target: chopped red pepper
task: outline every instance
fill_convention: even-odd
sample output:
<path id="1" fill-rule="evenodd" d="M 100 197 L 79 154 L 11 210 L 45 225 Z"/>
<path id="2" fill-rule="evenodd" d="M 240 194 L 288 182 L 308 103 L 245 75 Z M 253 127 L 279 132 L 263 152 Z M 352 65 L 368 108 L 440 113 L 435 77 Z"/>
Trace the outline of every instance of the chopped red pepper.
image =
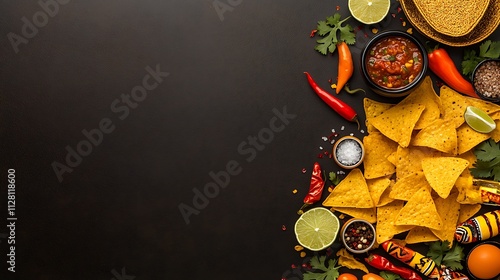
<path id="1" fill-rule="evenodd" d="M 303 209 L 308 206 L 313 204 L 321 199 L 322 194 L 325 183 L 325 180 L 323 179 L 322 172 L 321 168 L 318 162 L 315 162 L 313 168 L 311 177 L 309 190 L 303 201 L 304 205 L 302 206 L 298 212 L 298 214 L 302 214 L 303 213 Z"/>
<path id="2" fill-rule="evenodd" d="M 318 30 L 315 29 L 311 31 L 310 36 L 311 38 L 314 37 Z"/>
<path id="3" fill-rule="evenodd" d="M 403 278 L 407 280 L 422 280 L 422 278 L 414 271 L 408 268 L 396 266 L 390 262 L 387 258 L 376 254 L 370 254 L 365 260 L 368 264 L 378 269 L 392 272 L 399 275 Z"/>

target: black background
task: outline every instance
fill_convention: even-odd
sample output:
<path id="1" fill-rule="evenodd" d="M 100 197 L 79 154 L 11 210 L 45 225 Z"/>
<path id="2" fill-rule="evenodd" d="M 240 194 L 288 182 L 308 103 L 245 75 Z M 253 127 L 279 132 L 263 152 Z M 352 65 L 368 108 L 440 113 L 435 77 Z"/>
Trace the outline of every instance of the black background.
<path id="1" fill-rule="evenodd" d="M 277 279 L 298 277 L 290 265 L 304 262 L 293 248 L 296 243 L 293 227 L 309 183 L 311 167 L 318 160 L 326 171 L 339 171 L 331 160 L 317 156 L 332 145 L 322 139 L 334 129 L 342 136 L 353 133 L 360 138 L 366 134 L 356 130 L 356 125 L 346 122 L 313 94 L 302 72 L 309 71 L 322 87 L 329 88 L 328 80 L 337 77 L 336 56 L 323 56 L 313 50 L 315 40 L 308 37 L 317 22 L 336 12 L 348 17 L 347 1 L 245 1 L 141 0 L 72 1 L 60 5 L 57 13 L 25 44 L 20 44 L 17 54 L 8 38 L 10 31 L 22 36 L 23 16 L 33 23 L 33 15 L 42 10 L 37 1 L 1 1 L 0 12 L 0 91 L 1 171 L 5 179 L 9 168 L 16 169 L 16 274 L 8 273 L 6 260 L 0 266 L 1 279 L 119 279 L 118 275 L 125 279 Z M 366 88 L 359 71 L 359 55 L 367 40 L 374 36 L 370 28 L 408 30 L 398 3 L 393 0 L 390 13 L 395 15 L 374 26 L 363 26 L 352 18 L 347 22 L 357 28 L 357 43 L 351 47 L 356 66 L 351 84 L 368 90 L 366 96 L 380 101 L 397 102 L 379 97 Z M 69 173 L 64 173 L 60 183 L 52 166 L 55 161 L 64 164 L 68 146 L 74 149 L 86 138 L 81 131 L 96 129 L 104 118 L 109 118 L 115 128 Z M 194 189 L 201 190 L 213 180 L 208 173 L 224 170 L 230 161 L 238 162 L 240 170 L 197 215 L 190 215 L 188 225 L 178 209 L 181 204 L 193 206 Z M 148 66 L 170 74 L 123 118 L 111 109 L 111 104 L 142 83 Z M 239 145 L 265 130 L 275 115 L 273 110 L 284 111 L 295 116 L 281 132 L 276 132 L 253 157 L 238 150 Z M 363 122 L 362 94 L 349 95 L 345 92 L 338 96 L 356 108 Z M 8 230 L 4 227 L 0 231 L 1 261 L 6 259 Z M 1 184 L 2 224 L 6 223 L 7 182 Z M 447 47 L 453 58 L 459 63 L 464 49 Z M 229 4 L 230 10 L 218 13 L 213 3 Z M 498 29 L 491 38 L 500 38 Z"/>

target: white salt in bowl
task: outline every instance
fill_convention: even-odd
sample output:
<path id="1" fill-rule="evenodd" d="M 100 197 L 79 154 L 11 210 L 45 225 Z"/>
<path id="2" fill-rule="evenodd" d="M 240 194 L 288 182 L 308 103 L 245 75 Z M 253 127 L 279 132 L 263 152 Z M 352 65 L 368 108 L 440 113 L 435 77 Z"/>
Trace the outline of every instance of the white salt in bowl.
<path id="1" fill-rule="evenodd" d="M 353 169 L 359 166 L 362 162 L 365 154 L 365 150 L 362 142 L 357 138 L 353 136 L 345 136 L 336 141 L 333 147 L 333 158 L 337 165 L 345 169 Z"/>

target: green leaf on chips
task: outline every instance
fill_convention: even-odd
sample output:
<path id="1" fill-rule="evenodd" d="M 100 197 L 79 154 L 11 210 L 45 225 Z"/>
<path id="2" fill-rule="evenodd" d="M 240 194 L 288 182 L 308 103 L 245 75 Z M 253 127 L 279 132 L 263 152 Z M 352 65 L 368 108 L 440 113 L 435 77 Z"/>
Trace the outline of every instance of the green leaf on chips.
<path id="1" fill-rule="evenodd" d="M 477 178 L 490 179 L 497 181 L 500 181 L 500 143 L 495 143 L 495 140 L 490 139 L 485 141 L 480 144 L 475 148 L 474 153 L 477 159 L 473 166 L 470 170 L 472 175 Z"/>
<path id="2" fill-rule="evenodd" d="M 337 262 L 337 259 L 329 259 L 326 263 L 326 256 L 317 257 L 319 256 L 315 256 L 310 259 L 310 264 L 313 271 L 322 271 L 318 272 L 307 271 L 303 276 L 303 280 L 336 280 L 340 274 L 339 271 L 340 266 L 336 266 Z"/>

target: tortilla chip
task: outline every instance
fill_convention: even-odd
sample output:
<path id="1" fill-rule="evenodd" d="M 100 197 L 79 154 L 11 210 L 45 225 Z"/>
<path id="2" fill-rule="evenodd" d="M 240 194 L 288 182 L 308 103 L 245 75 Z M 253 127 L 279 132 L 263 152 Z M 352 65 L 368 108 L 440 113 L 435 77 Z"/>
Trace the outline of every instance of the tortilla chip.
<path id="1" fill-rule="evenodd" d="M 411 143 L 412 145 L 419 146 L 429 147 L 442 152 L 452 154 L 457 154 L 457 133 L 455 129 L 452 120 L 436 119 L 433 123 L 426 127 L 421 130 L 413 139 Z"/>
<path id="2" fill-rule="evenodd" d="M 367 132 L 370 133 L 377 131 L 377 129 L 373 127 L 371 123 L 371 119 L 372 119 L 383 113 L 389 109 L 394 106 L 394 104 L 382 103 L 368 98 L 364 98 L 363 102 L 366 119 Z"/>
<path id="3" fill-rule="evenodd" d="M 457 130 L 458 154 L 462 154 L 470 150 L 482 142 L 486 140 L 490 137 L 489 134 L 479 133 L 472 129 L 468 124 L 464 123 Z"/>
<path id="4" fill-rule="evenodd" d="M 460 223 L 462 223 L 475 216 L 475 214 L 477 214 L 481 208 L 482 205 L 480 204 L 460 204 L 460 210 L 458 220 L 457 219 L 457 224 Z"/>
<path id="5" fill-rule="evenodd" d="M 344 248 L 343 248 L 338 251 L 337 251 L 336 255 L 340 258 L 338 258 L 338 263 L 340 266 L 344 266 L 348 268 L 349 269 L 358 269 L 364 271 L 365 273 L 369 273 L 368 269 L 367 268 L 364 264 L 360 262 L 351 254 Z"/>
<path id="6" fill-rule="evenodd" d="M 390 139 L 396 142 L 403 147 L 408 147 L 410 143 L 413 130 L 416 123 L 419 119 L 425 107 L 423 104 L 403 104 L 399 103 L 382 114 L 370 120 L 371 124 L 383 134 Z"/>
<path id="7" fill-rule="evenodd" d="M 410 230 L 407 235 L 405 239 L 406 243 L 411 244 L 425 242 L 430 242 L 439 240 L 439 239 L 429 228 L 425 227 L 417 226 Z"/>
<path id="8" fill-rule="evenodd" d="M 414 173 L 418 172 L 423 171 L 421 163 L 424 158 L 430 157 L 441 156 L 442 153 L 432 149 L 424 147 L 415 147 L 403 148 L 399 146 L 397 150 L 396 176 L 398 180 L 407 176 Z"/>
<path id="9" fill-rule="evenodd" d="M 476 157 L 472 151 L 469 151 L 457 156 L 464 159 L 468 161 L 469 163 L 469 167 L 472 167 L 473 165 L 476 161 Z"/>
<path id="10" fill-rule="evenodd" d="M 441 110 L 441 101 L 434 89 L 430 76 L 426 76 L 420 85 L 413 91 L 403 100 L 399 103 L 408 104 L 416 104 L 420 103 L 426 107 L 419 119 L 415 125 L 414 129 L 418 130 L 427 127 L 437 119 L 440 118 Z"/>
<path id="11" fill-rule="evenodd" d="M 500 119 L 496 120 L 495 121 L 496 127 L 490 134 L 491 137 L 497 144 L 500 140 Z M 500 113 L 499 114 L 500 116 Z"/>
<path id="12" fill-rule="evenodd" d="M 375 205 L 379 203 L 380 198 L 386 189 L 390 186 L 391 182 L 391 180 L 387 177 L 381 177 L 383 178 L 371 179 L 367 179 L 367 183 L 370 194 Z"/>
<path id="13" fill-rule="evenodd" d="M 348 207 L 367 208 L 371 208 L 375 207 L 370 194 L 365 178 L 364 178 L 361 170 L 356 168 L 350 171 L 350 172 L 334 189 L 323 202 L 323 206 L 336 207 Z"/>
<path id="14" fill-rule="evenodd" d="M 446 86 L 442 86 L 440 89 L 440 97 L 443 110 L 443 119 L 452 121 L 456 125 L 453 127 L 457 128 L 461 126 L 465 121 L 463 116 L 466 109 L 468 105 L 466 97 L 462 95 L 450 88 Z"/>
<path id="15" fill-rule="evenodd" d="M 391 198 L 401 200 L 408 201 L 414 194 L 416 192 L 424 185 L 428 185 L 428 184 L 422 171 L 418 171 L 400 179 L 396 181 L 392 187 L 391 192 L 389 195 Z"/>
<path id="16" fill-rule="evenodd" d="M 396 200 L 384 206 L 379 207 L 377 210 L 377 221 L 376 225 L 377 243 L 380 244 L 384 242 L 393 238 L 397 234 L 410 230 L 414 226 L 397 226 L 395 223 L 399 213 L 403 207 L 403 201 Z"/>
<path id="17" fill-rule="evenodd" d="M 496 113 L 500 113 L 500 106 L 491 102 L 482 99 L 470 97 L 466 97 L 467 102 L 469 106 L 473 106 L 478 108 L 482 110 L 491 116 Z"/>
<path id="18" fill-rule="evenodd" d="M 441 241 L 448 241 L 453 244 L 455 231 L 458 223 L 459 214 L 460 208 L 460 204 L 456 201 L 458 194 L 450 194 L 446 199 L 440 197 L 434 200 L 436 208 L 441 217 L 443 224 L 441 230 L 430 229 Z"/>
<path id="19" fill-rule="evenodd" d="M 390 186 L 384 191 L 380 197 L 380 198 L 377 205 L 375 206 L 379 207 L 384 206 L 394 201 L 396 199 L 391 198 L 390 195 L 390 194 L 395 181 L 391 180 Z"/>
<path id="20" fill-rule="evenodd" d="M 397 165 L 397 150 L 393 152 L 387 157 L 387 160 L 395 166 Z"/>
<path id="21" fill-rule="evenodd" d="M 363 143 L 365 150 L 365 155 L 363 161 L 364 170 L 364 174 L 366 179 L 371 179 L 381 177 L 395 173 L 395 166 L 386 159 L 392 153 L 396 151 L 398 144 L 378 132 L 373 132 L 363 138 Z"/>
<path id="22" fill-rule="evenodd" d="M 463 173 L 457 180 L 455 184 L 456 188 L 457 188 L 458 192 L 457 202 L 464 204 L 477 204 L 482 203 L 481 194 L 479 189 L 473 185 L 473 178 L 469 173 L 466 177 Z"/>
<path id="23" fill-rule="evenodd" d="M 437 211 L 429 189 L 427 186 L 423 186 L 417 191 L 401 210 L 396 221 L 396 225 L 404 225 L 423 226 L 428 227 L 434 229 L 441 229 L 443 223 Z"/>
<path id="24" fill-rule="evenodd" d="M 350 216 L 354 218 L 364 219 L 370 223 L 374 223 L 377 221 L 376 218 L 376 208 L 366 208 L 346 207 L 332 207 L 332 210 L 340 212 Z"/>
<path id="25" fill-rule="evenodd" d="M 450 192 L 461 173 L 468 167 L 469 163 L 467 160 L 461 158 L 449 157 L 437 157 L 433 158 L 424 158 L 422 161 L 422 166 L 425 177 L 429 183 L 431 187 L 435 190 L 438 195 L 443 198 L 447 198 Z"/>

